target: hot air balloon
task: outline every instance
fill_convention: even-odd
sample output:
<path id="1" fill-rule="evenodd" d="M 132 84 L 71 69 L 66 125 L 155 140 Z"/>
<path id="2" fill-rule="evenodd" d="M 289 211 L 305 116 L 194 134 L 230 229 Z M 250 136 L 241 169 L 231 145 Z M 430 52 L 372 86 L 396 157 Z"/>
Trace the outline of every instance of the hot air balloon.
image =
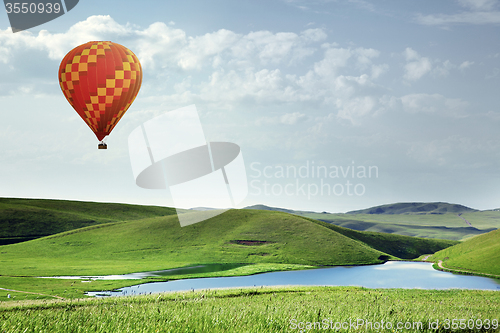
<path id="1" fill-rule="evenodd" d="M 108 41 L 92 41 L 73 48 L 63 59 L 59 68 L 59 80 L 61 88 L 66 98 L 71 105 L 92 130 L 100 142 L 98 146 L 99 149 L 108 149 L 103 140 L 113 129 L 128 109 L 138 94 L 142 80 L 142 69 L 139 61 L 135 54 L 122 45 Z"/>

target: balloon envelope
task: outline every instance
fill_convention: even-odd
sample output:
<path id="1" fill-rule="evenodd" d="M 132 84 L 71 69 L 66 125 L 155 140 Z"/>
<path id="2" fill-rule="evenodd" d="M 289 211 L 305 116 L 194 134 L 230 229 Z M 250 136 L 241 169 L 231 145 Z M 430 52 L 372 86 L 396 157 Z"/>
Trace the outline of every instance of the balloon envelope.
<path id="1" fill-rule="evenodd" d="M 59 80 L 61 88 L 68 101 L 92 130 L 100 141 L 110 133 L 133 102 L 139 91 L 142 81 L 142 69 L 139 61 L 135 54 L 125 47 L 119 44 L 106 41 L 92 41 L 72 49 L 63 59 L 59 68 Z"/>

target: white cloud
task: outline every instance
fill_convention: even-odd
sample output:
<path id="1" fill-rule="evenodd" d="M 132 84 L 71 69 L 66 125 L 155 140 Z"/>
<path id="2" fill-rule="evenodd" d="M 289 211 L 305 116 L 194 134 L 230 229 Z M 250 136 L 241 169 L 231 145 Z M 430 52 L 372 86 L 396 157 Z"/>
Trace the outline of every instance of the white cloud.
<path id="1" fill-rule="evenodd" d="M 438 74 L 440 76 L 447 76 L 450 72 L 451 70 L 456 68 L 457 66 L 451 63 L 451 61 L 447 60 L 443 62 L 441 63 L 443 64 L 439 64 L 434 68 L 434 72 Z"/>
<path id="2" fill-rule="evenodd" d="M 287 101 L 286 92 L 283 88 L 283 79 L 279 69 L 271 70 L 265 69 L 258 71 L 252 71 L 252 69 L 248 69 L 242 73 L 234 70 L 227 72 L 223 70 L 213 72 L 208 82 L 201 83 L 200 88 L 200 96 L 203 100 L 222 103 L 229 101 L 238 102 L 244 99 L 251 98 L 258 102 L 281 101 Z"/>
<path id="3" fill-rule="evenodd" d="M 438 94 L 409 94 L 401 97 L 402 107 L 405 112 L 414 113 L 436 113 L 456 117 L 462 117 L 466 116 L 466 111 L 469 106 L 467 102 L 460 99 L 446 98 L 445 96 Z"/>
<path id="4" fill-rule="evenodd" d="M 490 10 L 494 8 L 498 4 L 498 0 L 458 0 L 458 2 L 461 6 L 474 10 Z"/>
<path id="5" fill-rule="evenodd" d="M 326 51 L 323 59 L 314 65 L 314 72 L 318 75 L 324 77 L 329 77 L 338 75 L 340 69 L 346 66 L 347 62 L 352 55 L 351 49 L 339 48 L 328 48 Z"/>
<path id="6" fill-rule="evenodd" d="M 187 43 L 185 32 L 179 29 L 174 29 L 161 22 L 152 23 L 147 29 L 141 30 L 135 32 L 137 38 L 133 41 L 135 45 L 134 52 L 137 55 L 141 62 L 142 67 L 147 69 L 150 68 L 152 69 L 158 67 L 164 68 L 171 67 L 176 67 L 178 60 L 178 54 L 179 50 L 185 47 Z"/>
<path id="7" fill-rule="evenodd" d="M 452 149 L 448 141 L 442 141 L 434 140 L 430 142 L 419 142 L 413 143 L 406 153 L 411 158 L 421 163 L 425 164 L 434 163 L 440 166 L 444 165 L 447 160 L 447 155 L 449 155 Z"/>
<path id="8" fill-rule="evenodd" d="M 389 70 L 389 65 L 375 63 L 381 52 L 372 48 L 343 48 L 334 43 L 323 43 L 327 36 L 322 29 L 308 29 L 298 34 L 289 32 L 277 33 L 258 31 L 242 35 L 224 29 L 198 36 L 188 36 L 184 31 L 160 22 L 154 23 L 144 29 L 119 24 L 108 16 L 94 16 L 76 24 L 65 33 L 51 34 L 43 30 L 36 36 L 28 32 L 0 34 L 0 61 L 15 67 L 13 71 L 20 70 L 20 64 L 13 61 L 28 50 L 33 49 L 46 54 L 49 59 L 58 60 L 74 45 L 89 39 L 112 40 L 116 37 L 136 53 L 149 77 L 150 90 L 143 95 L 144 101 L 177 105 L 202 101 L 226 109 L 250 103 L 290 105 L 300 103 L 308 107 L 328 107 L 337 118 L 357 124 L 364 118 L 398 108 L 397 103 L 407 112 L 441 112 L 447 115 L 462 116 L 468 104 L 458 99 L 448 99 L 441 95 L 413 94 L 399 98 L 387 95 L 385 90 L 374 83 L 377 78 Z M 433 69 L 432 61 L 408 47 L 404 53 L 407 63 L 405 67 L 405 79 L 412 81 L 421 78 Z M 288 112 L 281 116 L 260 118 L 262 123 L 271 122 L 293 125 L 308 119 L 303 112 Z M 305 66 L 304 75 L 287 74 L 287 68 L 295 61 L 308 58 L 319 49 L 323 49 L 323 56 L 315 62 Z M 158 96 L 157 91 L 164 91 L 168 84 L 163 82 L 172 73 L 176 73 L 168 93 Z M 32 89 L 37 94 L 36 86 L 21 84 L 11 88 L 10 92 L 15 94 L 23 89 Z M 444 73 L 454 66 L 447 60 L 434 68 Z M 467 68 L 473 63 L 466 61 L 459 68 Z"/>
<path id="9" fill-rule="evenodd" d="M 468 61 L 464 61 L 463 63 L 459 65 L 459 69 L 463 70 L 468 68 L 474 64 L 474 62 Z"/>
<path id="10" fill-rule="evenodd" d="M 465 135 L 460 135 L 454 134 L 443 138 L 427 141 L 422 141 L 410 142 L 406 154 L 411 158 L 422 164 L 435 165 L 441 166 L 445 165 L 449 168 L 458 167 L 467 169 L 482 166 L 488 162 L 479 158 L 475 160 L 475 157 L 483 155 L 494 156 L 498 153 L 498 141 L 485 139 L 480 137 L 472 137 Z M 473 161 L 464 161 L 464 156 L 469 156 Z"/>
<path id="11" fill-rule="evenodd" d="M 453 14 L 437 14 L 425 15 L 419 14 L 415 17 L 417 22 L 424 25 L 442 25 L 444 26 L 452 24 L 473 24 L 477 25 L 492 24 L 500 24 L 500 11 L 494 9 L 498 6 L 499 0 L 458 0 L 458 4 L 467 10 L 462 12 Z"/>
<path id="12" fill-rule="evenodd" d="M 270 125 L 277 124 L 294 125 L 305 121 L 309 118 L 304 114 L 299 112 L 295 112 L 291 113 L 287 113 L 280 116 L 268 117 L 261 117 L 254 122 L 258 125 Z"/>
<path id="13" fill-rule="evenodd" d="M 280 119 L 281 123 L 291 125 L 293 125 L 299 122 L 305 121 L 307 118 L 307 116 L 306 115 L 299 112 L 295 112 L 293 113 L 288 113 L 280 117 Z"/>
<path id="14" fill-rule="evenodd" d="M 451 71 L 457 69 L 463 70 L 473 64 L 473 62 L 465 61 L 460 65 L 456 65 L 449 60 L 441 61 L 437 59 L 431 59 L 427 57 L 423 57 L 417 52 L 408 46 L 403 53 L 407 63 L 404 67 L 405 71 L 403 78 L 409 81 L 415 81 L 430 73 L 435 76 L 439 76 L 444 77 L 450 74 Z"/>
<path id="15" fill-rule="evenodd" d="M 365 96 L 361 97 L 356 97 L 349 99 L 344 100 L 340 99 L 337 100 L 337 107 L 339 108 L 338 117 L 342 119 L 346 119 L 350 121 L 355 124 L 357 123 L 357 120 L 369 114 L 373 111 L 376 104 L 375 98 L 370 96 Z"/>
<path id="16" fill-rule="evenodd" d="M 390 67 L 386 64 L 381 64 L 383 65 L 372 65 L 371 68 L 371 77 L 372 79 L 376 79 L 387 72 L 389 68 Z"/>
<path id="17" fill-rule="evenodd" d="M 461 24 L 472 24 L 476 25 L 495 24 L 500 24 L 500 11 L 495 11 L 487 12 L 486 10 L 481 12 L 463 12 L 455 14 L 446 14 L 424 15 L 419 14 L 416 18 L 417 22 L 424 25 L 438 25 Z"/>
<path id="18" fill-rule="evenodd" d="M 0 60 L 13 68 L 12 73 L 6 73 L 8 66 L 4 66 L 1 73 L 17 77 L 16 71 L 26 70 L 18 60 L 28 53 L 32 58 L 33 50 L 51 59 L 53 68 L 71 48 L 89 40 L 113 40 L 130 48 L 139 58 L 148 79 L 143 81 L 141 96 L 142 101 L 152 104 L 178 105 L 203 102 L 222 109 L 230 109 L 251 103 L 313 108 L 329 108 L 338 118 L 357 123 L 359 119 L 390 109 L 380 97 L 387 92 L 373 81 L 389 70 L 389 65 L 376 63 L 381 51 L 371 48 L 343 48 L 332 42 L 324 43 L 328 35 L 321 29 L 308 29 L 299 33 L 287 32 L 254 31 L 247 34 L 240 34 L 224 29 L 198 36 L 188 36 L 185 31 L 161 22 L 154 23 L 145 28 L 128 25 L 121 25 L 108 16 L 93 16 L 76 24 L 65 33 L 53 34 L 42 30 L 37 36 L 28 32 L 0 34 Z M 412 63 L 425 63 L 426 59 L 408 47 L 406 54 L 409 64 L 407 75 L 408 79 L 416 79 L 425 74 L 426 68 L 412 67 Z M 292 125 L 307 119 L 302 112 L 289 112 L 274 120 L 280 123 Z M 39 68 L 46 68 L 44 57 L 36 57 L 32 65 Z M 24 84 L 7 88 L 3 93 L 16 93 Z M 34 94 L 40 88 L 34 85 Z M 301 67 L 294 66 L 301 61 Z M 323 53 L 313 58 L 319 52 Z"/>
<path id="19" fill-rule="evenodd" d="M 426 74 L 431 71 L 432 67 L 431 61 L 426 57 L 422 57 L 414 50 L 410 48 L 406 48 L 404 52 L 407 62 L 405 66 L 405 71 L 404 78 L 411 81 L 414 81 L 419 79 Z"/>
<path id="20" fill-rule="evenodd" d="M 222 29 L 213 33 L 208 33 L 202 36 L 194 37 L 190 37 L 186 46 L 179 52 L 178 59 L 178 66 L 185 70 L 194 69 L 201 69 L 205 64 L 205 60 L 210 57 L 221 53 L 233 45 L 242 36 L 240 36 L 229 30 Z"/>

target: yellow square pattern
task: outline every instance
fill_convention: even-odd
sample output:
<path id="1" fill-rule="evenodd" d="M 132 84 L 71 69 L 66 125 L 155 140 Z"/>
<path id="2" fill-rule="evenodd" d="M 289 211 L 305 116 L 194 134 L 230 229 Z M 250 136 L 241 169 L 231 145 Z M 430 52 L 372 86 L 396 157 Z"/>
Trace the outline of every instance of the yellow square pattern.
<path id="1" fill-rule="evenodd" d="M 122 93 L 127 91 L 131 85 L 140 76 L 140 64 L 136 57 L 126 51 L 126 56 L 123 60 L 121 69 L 115 71 L 114 78 L 105 80 L 107 86 L 97 88 L 97 95 L 91 96 L 89 103 L 85 103 L 86 109 L 82 110 L 82 116 L 85 115 L 87 124 L 95 131 L 102 131 L 104 125 L 106 131 L 111 130 L 121 118 L 133 101 L 127 101 L 126 105 L 120 108 L 117 114 L 113 115 L 109 121 L 105 124 L 100 124 L 101 115 L 105 114 L 109 107 L 113 107 L 114 102 L 121 99 Z M 112 49 L 106 42 L 99 42 L 81 51 L 81 55 L 74 56 L 70 63 L 65 65 L 62 75 L 60 75 L 60 84 L 63 91 L 69 100 L 74 97 L 70 91 L 74 89 L 74 83 L 79 81 L 80 73 L 88 72 L 88 63 L 96 63 L 98 55 L 105 55 L 107 50 Z M 125 71 L 130 73 L 129 79 L 125 79 Z M 73 71 L 73 64 L 78 64 L 77 71 Z M 116 87 L 117 80 L 121 80 L 121 87 Z M 83 55 L 85 57 L 87 61 L 82 62 Z M 135 63 L 133 71 L 131 63 Z M 74 104 L 70 100 L 70 104 Z"/>

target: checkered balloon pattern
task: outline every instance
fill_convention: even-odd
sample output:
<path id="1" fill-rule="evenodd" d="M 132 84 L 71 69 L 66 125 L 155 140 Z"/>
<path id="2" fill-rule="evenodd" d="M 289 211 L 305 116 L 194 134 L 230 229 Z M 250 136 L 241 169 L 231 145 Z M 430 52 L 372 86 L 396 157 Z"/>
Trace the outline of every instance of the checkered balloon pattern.
<path id="1" fill-rule="evenodd" d="M 96 135 L 100 141 L 111 132 L 118 122 L 128 109 L 138 94 L 142 80 L 142 70 L 138 58 L 127 48 L 119 44 L 106 41 L 92 41 L 75 48 L 68 53 L 61 62 L 59 69 L 59 80 L 62 91 L 69 102 Z"/>

